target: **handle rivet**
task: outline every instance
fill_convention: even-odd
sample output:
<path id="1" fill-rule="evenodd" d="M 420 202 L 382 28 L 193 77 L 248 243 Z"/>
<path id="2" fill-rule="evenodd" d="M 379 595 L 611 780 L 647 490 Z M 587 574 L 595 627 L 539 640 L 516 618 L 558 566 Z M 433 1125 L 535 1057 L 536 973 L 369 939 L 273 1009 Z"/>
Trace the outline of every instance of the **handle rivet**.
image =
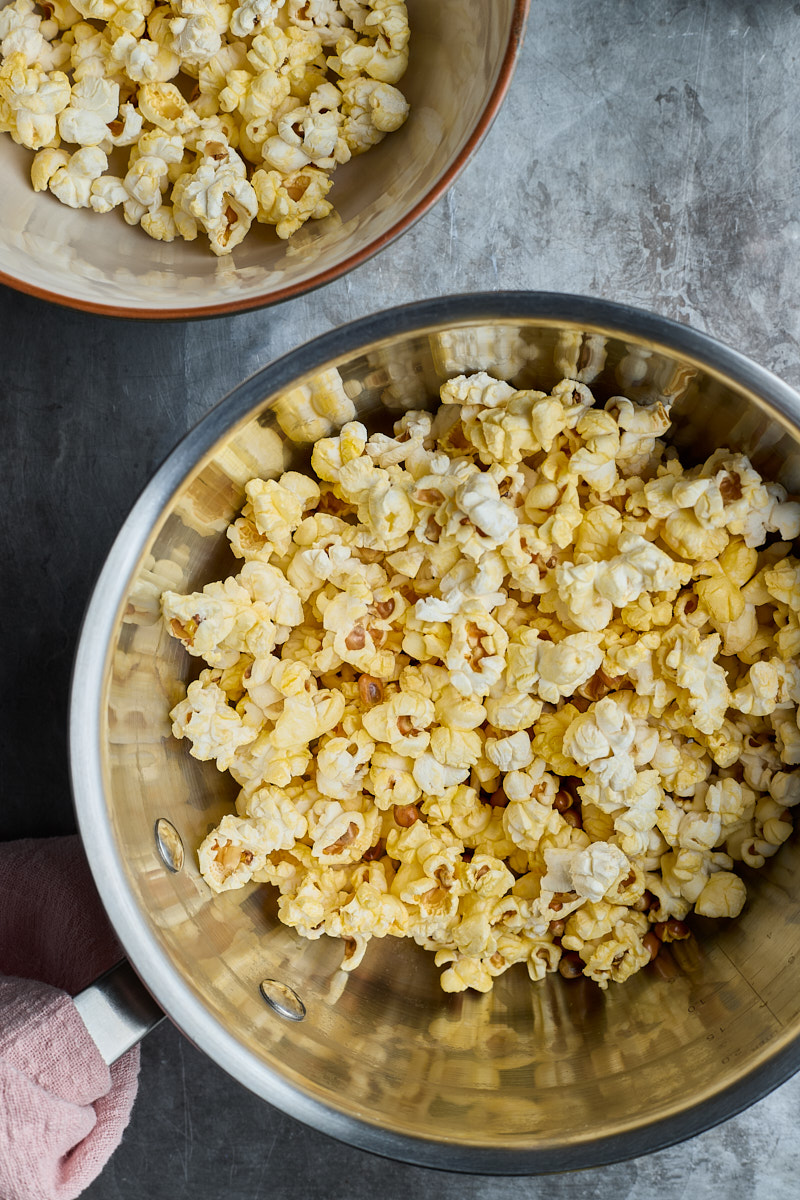
<path id="1" fill-rule="evenodd" d="M 181 837 L 171 822 L 164 818 L 160 818 L 155 822 L 154 831 L 156 844 L 160 857 L 169 870 L 176 873 L 182 869 L 185 859 L 184 849 Z"/>
<path id="2" fill-rule="evenodd" d="M 305 1006 L 293 989 L 284 984 L 272 979 L 264 979 L 260 985 L 260 991 L 264 999 L 276 1013 L 289 1020 L 298 1021 L 302 1020 L 306 1014 Z"/>

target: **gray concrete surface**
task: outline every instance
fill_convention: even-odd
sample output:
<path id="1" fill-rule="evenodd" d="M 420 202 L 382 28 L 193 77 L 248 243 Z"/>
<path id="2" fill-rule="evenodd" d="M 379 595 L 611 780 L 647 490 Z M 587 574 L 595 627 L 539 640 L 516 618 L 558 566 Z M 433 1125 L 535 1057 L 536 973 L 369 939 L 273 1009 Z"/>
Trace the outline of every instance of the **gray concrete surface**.
<path id="1" fill-rule="evenodd" d="M 0 696 L 4 751 L 0 838 L 61 833 L 74 828 L 67 786 L 65 724 L 69 671 L 83 607 L 109 544 L 137 491 L 182 433 L 243 375 L 315 334 L 390 304 L 462 290 L 526 288 L 581 292 L 646 307 L 694 325 L 734 345 L 796 386 L 800 383 L 798 148 L 800 4 L 735 0 L 535 0 L 527 40 L 509 97 L 490 134 L 449 196 L 405 237 L 363 268 L 323 290 L 272 310 L 195 324 L 135 325 L 73 313 L 0 289 L 0 452 L 4 497 L 0 627 L 4 641 L 4 686 Z M 713 1196 L 789 1200 L 800 1195 L 800 1078 L 795 1078 L 742 1115 L 678 1147 L 627 1163 L 544 1179 L 461 1177 L 385 1162 L 312 1133 L 245 1092 L 166 1025 L 145 1042 L 139 1099 L 123 1144 L 87 1196 L 99 1200 L 181 1197 L 299 1200 L 394 1200 L 403 1197 L 569 1200 L 704 1200 Z"/>

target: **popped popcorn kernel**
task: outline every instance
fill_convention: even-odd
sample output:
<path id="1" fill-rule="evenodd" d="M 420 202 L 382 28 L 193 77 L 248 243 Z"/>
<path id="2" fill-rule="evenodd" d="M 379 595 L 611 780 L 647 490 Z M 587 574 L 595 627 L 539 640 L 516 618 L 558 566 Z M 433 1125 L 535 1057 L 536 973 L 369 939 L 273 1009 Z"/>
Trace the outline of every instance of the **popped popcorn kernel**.
<path id="1" fill-rule="evenodd" d="M 663 448 L 669 409 L 613 397 L 599 408 L 586 385 L 566 378 L 549 392 L 522 391 L 482 370 L 442 384 L 438 413 L 406 411 L 391 433 L 369 433 L 337 372 L 330 371 L 280 400 L 275 413 L 290 435 L 311 443 L 311 471 L 246 483 L 243 509 L 227 530 L 239 573 L 188 595 L 164 590 L 160 606 L 167 631 L 207 665 L 172 710 L 173 734 L 239 783 L 235 814 L 226 814 L 198 849 L 201 873 L 214 892 L 263 884 L 279 888 L 279 918 L 305 938 L 336 937 L 343 943 L 342 971 L 357 970 L 374 938 L 407 936 L 434 953 L 444 991 L 489 991 L 500 974 L 522 963 L 534 983 L 556 969 L 566 979 L 584 975 L 605 990 L 647 967 L 663 945 L 691 936 L 690 914 L 734 920 L 747 902 L 740 866 L 762 868 L 790 836 L 800 795 L 800 562 L 789 553 L 800 507 L 741 456 L 722 449 L 689 470 Z M 310 160 L 299 169 L 310 186 L 346 124 L 319 106 L 330 94 L 314 75 L 326 53 L 344 70 L 340 93 L 391 86 L 361 74 L 365 62 L 405 53 L 404 6 L 392 0 L 271 0 L 303 26 L 264 28 L 222 80 L 211 58 L 202 79 L 218 81 L 232 112 L 253 104 L 291 71 L 298 87 L 269 134 Z M 154 120 L 135 145 L 128 176 L 90 178 L 89 203 L 122 207 L 154 236 L 168 237 L 183 216 L 202 226 L 209 216 L 192 181 L 248 181 L 225 131 L 179 131 L 191 118 L 167 83 L 151 83 L 147 94 Z M 82 154 L 90 177 L 106 155 L 100 144 L 69 152 L 43 145 L 35 161 L 35 184 L 46 188 Z M 265 188 L 284 186 L 263 167 L 255 180 L 259 220 L 302 217 Z M 241 23 L 267 21 L 270 0 L 255 0 L 236 9 Z M 182 206 L 163 203 L 172 169 Z M 76 95 L 105 103 L 107 94 L 87 84 Z M 247 65 L 272 77 L 255 86 Z M 15 0 L 27 30 L 25 0 Z"/>

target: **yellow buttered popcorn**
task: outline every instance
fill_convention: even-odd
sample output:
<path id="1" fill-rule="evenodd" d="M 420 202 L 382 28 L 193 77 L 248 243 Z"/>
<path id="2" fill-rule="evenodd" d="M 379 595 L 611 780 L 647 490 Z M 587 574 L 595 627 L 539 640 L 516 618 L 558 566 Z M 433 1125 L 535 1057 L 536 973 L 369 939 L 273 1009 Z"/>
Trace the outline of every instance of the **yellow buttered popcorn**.
<path id="1" fill-rule="evenodd" d="M 215 256 L 229 256 L 257 224 L 272 226 L 279 239 L 288 239 L 310 220 L 322 220 L 334 211 L 328 196 L 334 170 L 403 126 L 411 108 L 398 86 L 408 64 L 410 31 L 404 0 L 233 0 L 174 0 L 170 6 L 142 0 L 54 0 L 37 13 L 33 0 L 16 0 L 0 9 L 0 130 L 37 154 L 30 169 L 34 191 L 49 191 L 65 205 L 106 213 L 120 207 L 125 220 L 158 241 L 195 240 L 202 232 Z M 178 140 L 167 157 L 145 143 L 158 130 Z M 109 169 L 108 154 L 127 149 L 118 174 Z"/>
<path id="2" fill-rule="evenodd" d="M 747 901 L 740 866 L 761 868 L 790 836 L 800 795 L 800 561 L 790 554 L 800 527 L 800 506 L 741 455 L 723 450 L 687 469 L 661 439 L 670 425 L 666 406 L 613 397 L 601 408 L 585 385 L 566 378 L 549 392 L 524 390 L 480 370 L 443 383 L 438 413 L 407 412 L 389 434 L 368 432 L 335 372 L 297 395 L 312 448 L 310 473 L 247 482 L 243 510 L 227 531 L 239 573 L 186 596 L 165 590 L 160 601 L 167 630 L 207 665 L 172 712 L 173 733 L 239 783 L 236 805 L 198 849 L 201 872 L 213 891 L 263 884 L 279 888 L 279 917 L 302 936 L 342 938 L 344 971 L 358 969 L 372 938 L 407 937 L 434 953 L 444 991 L 489 990 L 504 971 L 523 963 L 533 982 L 558 969 L 567 979 L 582 973 L 605 989 L 646 967 L 663 945 L 690 936 L 689 915 L 736 918 Z M 256 0 L 235 10 L 254 30 L 275 11 L 297 14 L 297 31 L 256 33 L 245 61 L 256 70 L 301 77 L 332 47 L 349 72 L 368 60 L 379 73 L 403 54 L 402 6 L 390 0 L 277 5 Z M 287 112 L 299 127 L 285 143 L 308 157 L 347 122 L 310 120 L 325 85 L 317 80 Z M 143 135 L 140 155 L 177 169 L 182 135 L 162 126 Z M 43 181 L 69 165 L 56 146 L 38 151 Z M 225 104 L 249 86 L 241 64 L 229 70 Z M 170 96 L 164 83 L 149 85 L 162 118 Z M 188 188 L 205 156 L 175 178 Z M 208 154 L 209 132 L 189 136 Z M 217 164 L 234 161 L 222 144 Z M 213 55 L 200 77 L 211 79 Z"/>

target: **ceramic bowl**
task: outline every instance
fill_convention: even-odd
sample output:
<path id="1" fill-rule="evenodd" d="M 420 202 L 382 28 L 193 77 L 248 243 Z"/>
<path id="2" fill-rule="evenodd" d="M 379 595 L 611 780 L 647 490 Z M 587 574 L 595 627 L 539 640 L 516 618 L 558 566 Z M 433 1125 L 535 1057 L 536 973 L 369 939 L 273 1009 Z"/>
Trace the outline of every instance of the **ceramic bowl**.
<path id="1" fill-rule="evenodd" d="M 476 150 L 498 111 L 508 87 L 521 43 L 530 0 L 407 0 L 412 37 L 409 67 L 400 85 L 412 108 L 407 124 L 376 147 L 336 170 L 331 195 L 335 211 L 322 221 L 309 222 L 288 241 L 281 241 L 271 227 L 255 224 L 232 255 L 216 259 L 202 235 L 194 242 L 155 242 L 141 230 L 126 225 L 118 209 L 106 214 L 68 208 L 49 193 L 34 193 L 30 180 L 31 152 L 0 134 L 0 282 L 34 295 L 73 307 L 105 314 L 144 318 L 188 318 L 247 310 L 290 298 L 326 283 L 363 263 L 410 227 L 446 192 Z"/>

